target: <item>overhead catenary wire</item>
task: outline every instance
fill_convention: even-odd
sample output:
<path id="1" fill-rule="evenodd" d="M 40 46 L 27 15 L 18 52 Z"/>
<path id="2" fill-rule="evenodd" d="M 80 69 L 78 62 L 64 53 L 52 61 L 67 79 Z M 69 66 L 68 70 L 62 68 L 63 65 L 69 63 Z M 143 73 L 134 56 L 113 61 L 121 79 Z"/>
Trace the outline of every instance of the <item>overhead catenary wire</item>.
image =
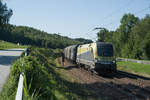
<path id="1" fill-rule="evenodd" d="M 129 2 L 128 2 L 124 5 L 119 8 L 106 16 L 103 18 L 101 19 L 104 20 L 105 20 L 109 18 L 110 17 L 111 17 L 117 13 L 120 13 L 118 12 L 122 10 L 122 8 L 124 8 L 132 4 L 134 0 L 129 0 Z"/>
<path id="2" fill-rule="evenodd" d="M 147 7 L 142 9 L 138 11 L 133 13 L 135 15 L 143 12 L 149 9 L 150 9 L 150 6 Z M 103 25 L 103 26 L 107 27 L 105 26 L 109 26 L 117 22 L 119 20 L 117 19 L 115 20 L 114 20 L 111 22 L 107 24 Z"/>
<path id="3" fill-rule="evenodd" d="M 150 4 L 149 6 L 138 11 L 133 14 L 138 14 L 146 10 L 150 9 Z"/>
<path id="4" fill-rule="evenodd" d="M 103 20 L 105 20 L 109 18 L 110 17 L 111 17 L 116 14 L 120 12 L 118 11 L 120 11 L 124 8 L 126 8 L 134 2 L 136 0 L 129 0 L 127 3 L 116 10 L 104 17 Z M 94 32 L 93 34 L 93 29 L 89 30 L 91 31 L 85 33 L 86 36 L 90 38 L 95 40 L 97 38 L 93 38 L 94 34 L 93 36 Z M 112 25 L 117 22 L 118 22 L 118 19 L 114 19 L 116 20 L 112 20 L 110 23 L 102 25 L 101 27 L 104 27 Z M 135 15 L 143 12 L 149 9 L 150 9 L 150 6 L 147 7 L 142 9 L 132 14 L 136 14 Z M 96 26 L 98 26 L 97 24 Z M 95 27 L 94 26 L 94 28 L 95 28 Z"/>
<path id="5" fill-rule="evenodd" d="M 129 0 L 129 2 L 128 2 L 124 5 L 122 6 L 118 9 L 109 14 L 102 19 L 103 20 L 105 20 L 117 13 L 123 8 L 127 6 L 128 6 L 133 3 L 134 0 Z M 89 36 L 92 32 L 91 31 L 86 33 L 84 33 L 88 36 L 89 38 Z M 112 23 L 112 22 L 107 25 L 107 26 L 114 23 Z M 105 24 L 104 26 L 106 26 Z M 92 30 L 93 32 L 93 29 Z M 94 37 L 94 39 L 95 39 L 95 38 Z"/>
<path id="6" fill-rule="evenodd" d="M 129 0 L 127 3 L 120 7 L 116 10 L 109 14 L 103 18 L 101 19 L 104 20 L 108 19 L 108 18 L 113 16 L 114 15 L 118 13 L 124 8 L 126 8 L 126 7 L 131 5 L 135 0 Z M 107 24 L 102 26 L 103 27 L 109 26 L 113 24 L 119 20 L 117 19 L 118 20 L 113 20 L 113 21 Z M 88 31 L 90 32 L 88 32 L 84 34 L 88 35 L 86 36 L 91 38 L 91 34 L 93 34 L 92 31 Z M 135 13 L 139 13 L 143 11 L 148 9 L 149 8 L 145 8 L 141 10 Z M 93 38 L 92 39 L 96 39 L 94 38 Z M 96 24 L 96 26 L 97 26 L 97 25 Z M 92 28 L 92 30 L 93 30 L 93 29 Z"/>
<path id="7" fill-rule="evenodd" d="M 143 12 L 150 9 L 150 4 L 149 6 L 142 9 L 133 13 L 135 15 Z M 117 22 L 118 20 L 119 19 L 115 20 L 114 21 L 109 23 L 103 26 L 106 26 L 104 27 L 109 26 Z"/>
<path id="8" fill-rule="evenodd" d="M 132 14 L 134 14 L 135 15 L 143 12 L 149 9 L 150 9 L 150 6 L 147 7 L 142 9 Z M 119 20 L 117 19 L 118 20 L 114 20 L 114 21 L 107 24 L 104 26 L 108 26 L 113 24 Z"/>

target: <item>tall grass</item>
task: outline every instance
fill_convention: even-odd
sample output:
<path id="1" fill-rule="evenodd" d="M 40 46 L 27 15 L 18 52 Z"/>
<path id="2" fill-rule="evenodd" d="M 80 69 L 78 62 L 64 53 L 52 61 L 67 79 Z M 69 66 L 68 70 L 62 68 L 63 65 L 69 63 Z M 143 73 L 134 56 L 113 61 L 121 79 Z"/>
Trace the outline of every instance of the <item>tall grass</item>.
<path id="1" fill-rule="evenodd" d="M 32 97 L 36 95 L 30 92 L 31 90 L 32 92 L 31 86 L 32 82 L 32 78 L 36 84 L 37 81 L 37 83 L 41 80 L 36 80 L 38 76 L 39 71 L 40 73 L 40 68 L 42 68 L 42 67 L 35 58 L 31 56 L 27 56 L 27 57 L 24 56 L 22 57 L 15 62 L 14 63 L 11 68 L 11 72 L 8 79 L 7 83 L 5 84 L 2 92 L 0 96 L 0 100 L 14 100 L 15 98 L 17 88 L 19 79 L 20 73 L 24 72 L 24 98 L 34 98 Z M 28 94 L 32 94 L 31 96 Z"/>

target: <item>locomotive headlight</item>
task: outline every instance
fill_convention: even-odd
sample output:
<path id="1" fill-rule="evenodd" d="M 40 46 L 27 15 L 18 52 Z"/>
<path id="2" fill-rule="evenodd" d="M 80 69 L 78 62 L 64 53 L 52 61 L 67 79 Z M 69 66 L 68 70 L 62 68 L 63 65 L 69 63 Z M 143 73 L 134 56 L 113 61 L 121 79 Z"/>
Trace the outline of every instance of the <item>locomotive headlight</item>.
<path id="1" fill-rule="evenodd" d="M 114 63 L 116 63 L 115 59 L 113 62 Z"/>
<path id="2" fill-rule="evenodd" d="M 96 57 L 95 62 L 98 62 L 98 59 Z"/>

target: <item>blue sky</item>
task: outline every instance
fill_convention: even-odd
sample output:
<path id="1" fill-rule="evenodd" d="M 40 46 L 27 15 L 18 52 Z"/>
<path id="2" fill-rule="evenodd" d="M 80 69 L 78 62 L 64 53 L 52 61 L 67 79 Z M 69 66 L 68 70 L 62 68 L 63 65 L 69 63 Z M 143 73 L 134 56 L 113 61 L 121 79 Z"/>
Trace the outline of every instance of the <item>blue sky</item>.
<path id="1" fill-rule="evenodd" d="M 73 38 L 77 38 L 81 37 L 91 39 L 95 39 L 96 37 L 96 32 L 98 31 L 91 31 L 96 27 L 104 27 L 110 30 L 115 30 L 120 24 L 120 20 L 124 13 L 132 13 L 139 17 L 139 18 L 143 18 L 146 14 L 150 14 L 150 9 L 145 10 L 141 11 L 141 10 L 150 6 L 150 0 L 6 0 L 7 6 L 12 9 L 14 13 L 10 21 L 11 24 L 17 25 L 21 25 L 33 27 L 44 31 L 50 33 L 60 33 L 64 36 L 68 36 Z"/>

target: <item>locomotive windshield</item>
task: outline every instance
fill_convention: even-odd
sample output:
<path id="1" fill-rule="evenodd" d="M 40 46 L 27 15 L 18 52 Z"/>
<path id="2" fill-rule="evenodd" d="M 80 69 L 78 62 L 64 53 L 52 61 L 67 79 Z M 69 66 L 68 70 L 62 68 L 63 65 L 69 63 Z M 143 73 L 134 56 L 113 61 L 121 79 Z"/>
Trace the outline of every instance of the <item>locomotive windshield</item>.
<path id="1" fill-rule="evenodd" d="M 113 56 L 113 48 L 111 44 L 102 44 L 104 45 L 99 45 L 97 46 L 98 50 L 98 56 L 110 57 Z"/>

